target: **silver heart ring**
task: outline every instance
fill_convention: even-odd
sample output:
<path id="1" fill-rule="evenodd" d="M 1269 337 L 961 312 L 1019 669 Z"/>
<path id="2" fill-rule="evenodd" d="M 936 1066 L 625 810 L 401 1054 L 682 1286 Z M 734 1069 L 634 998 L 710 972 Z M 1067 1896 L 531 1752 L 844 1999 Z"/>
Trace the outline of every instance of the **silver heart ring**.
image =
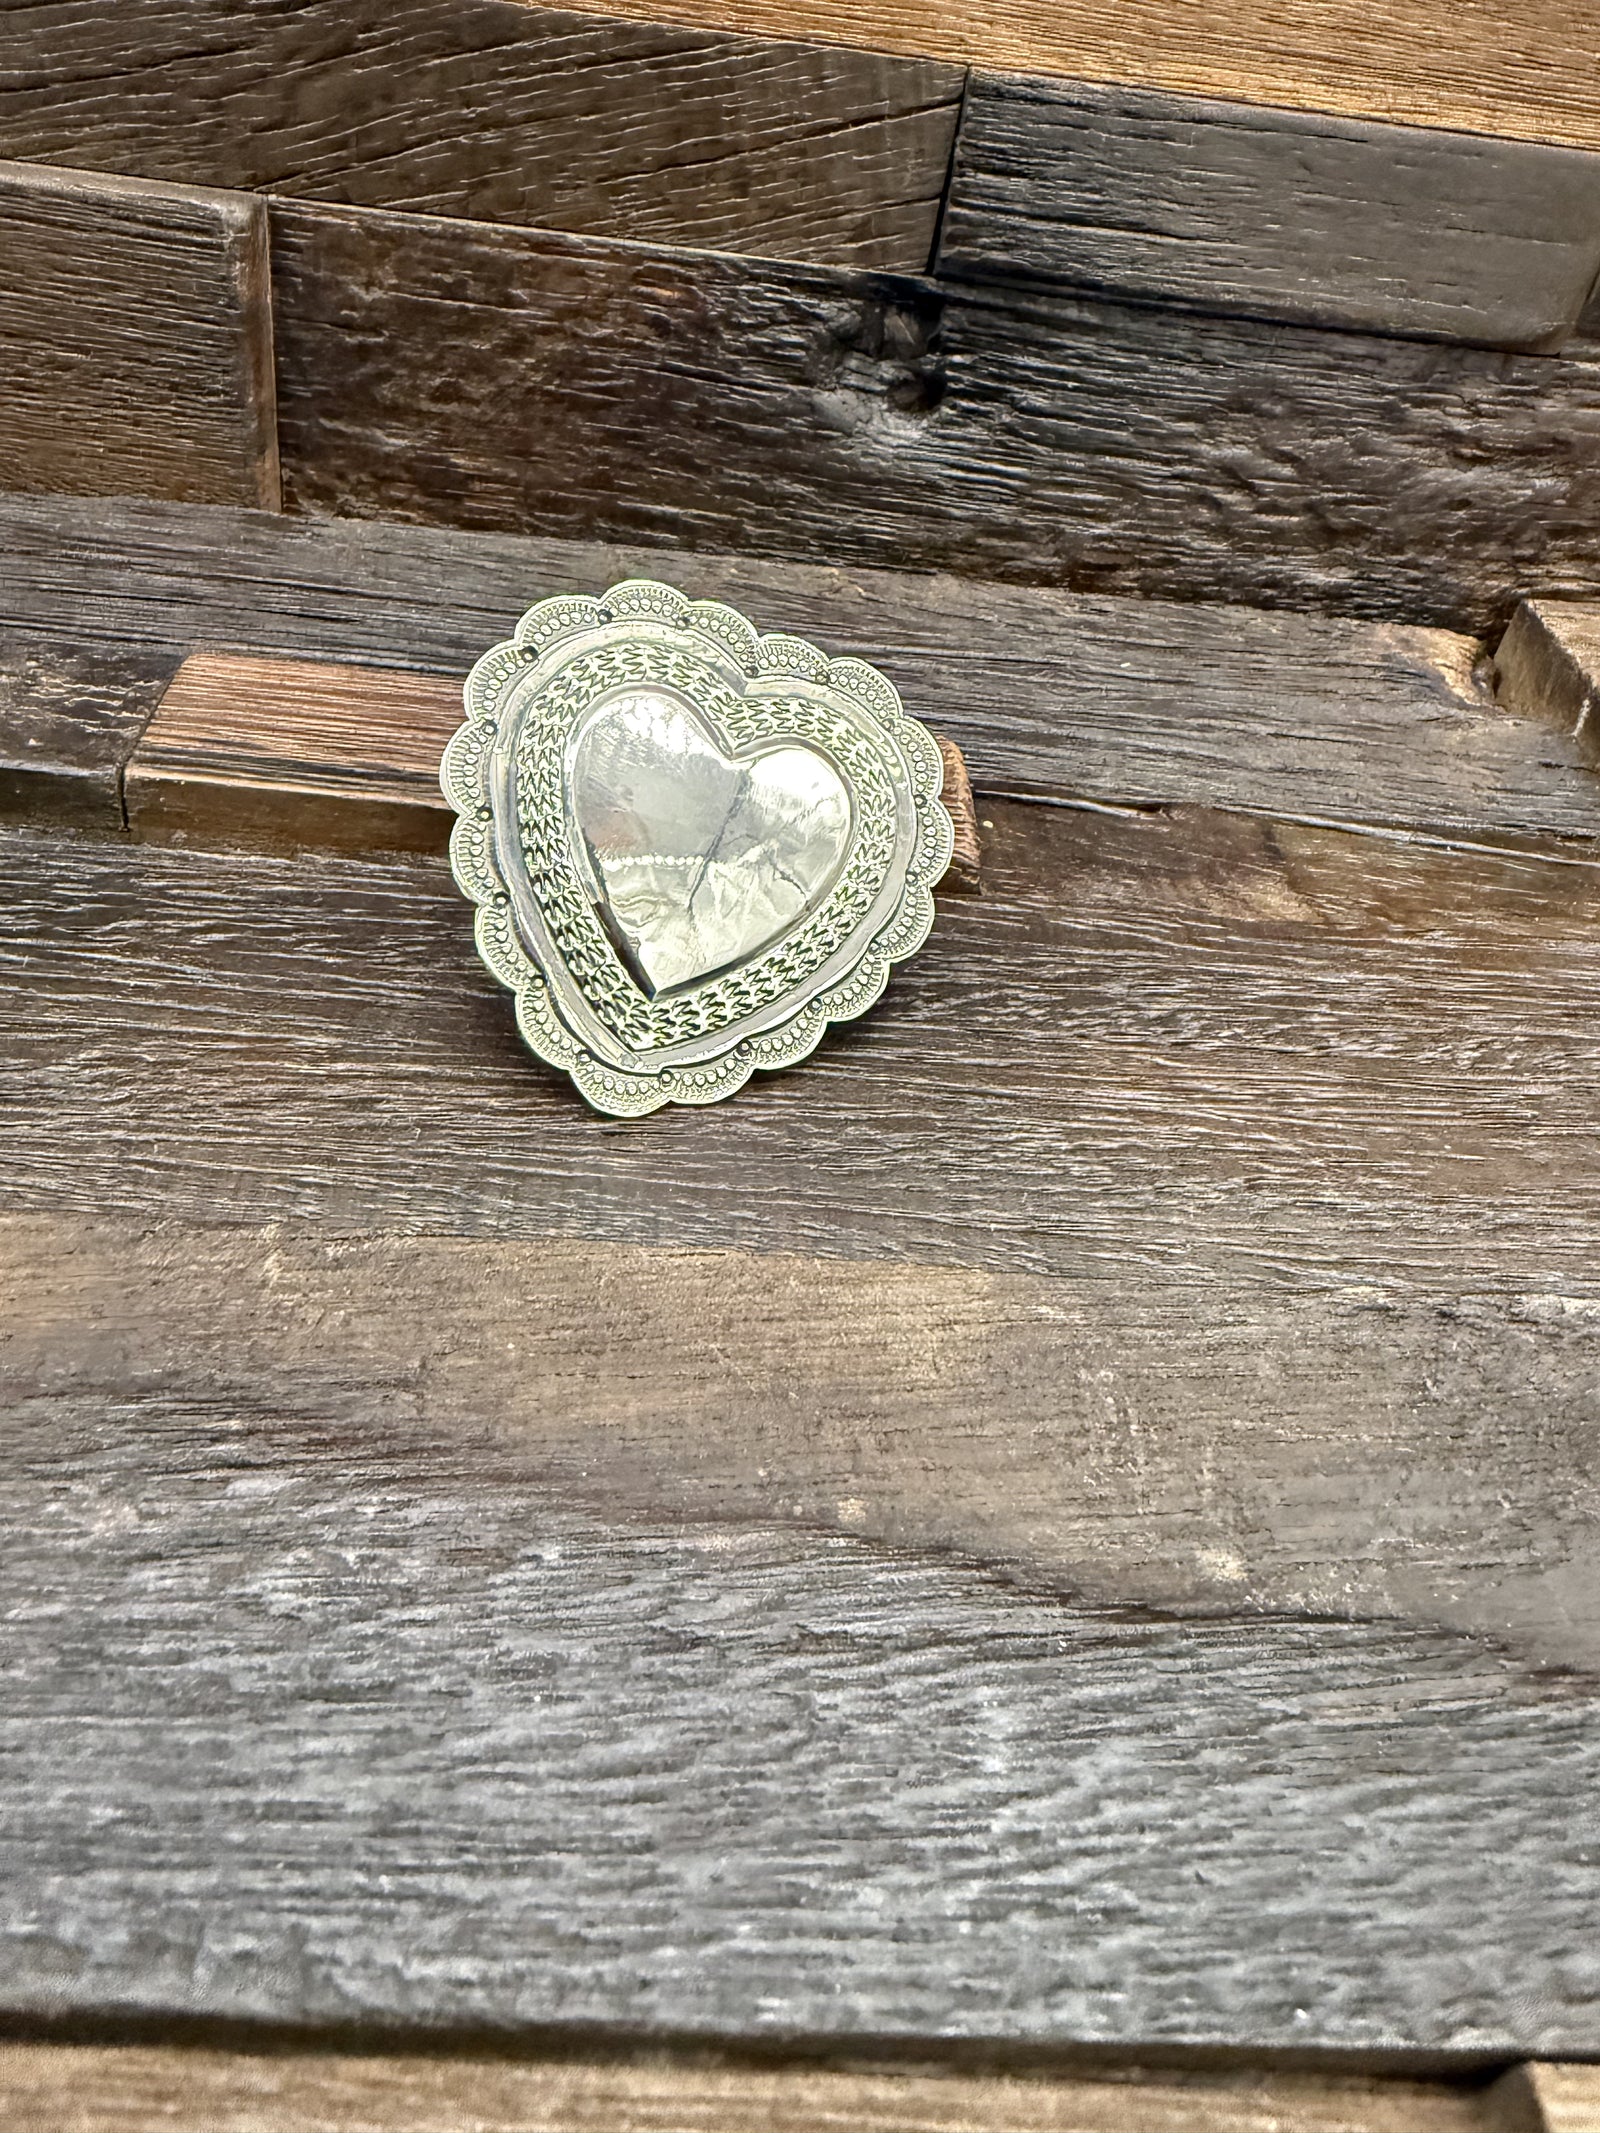
<path id="1" fill-rule="evenodd" d="M 600 596 L 546 599 L 474 667 L 465 687 L 466 720 L 445 750 L 440 784 L 459 816 L 450 845 L 456 881 L 477 904 L 476 941 L 489 970 L 515 994 L 519 1028 L 535 1054 L 569 1074 L 590 1105 L 607 1114 L 636 1117 L 670 1103 L 705 1104 L 734 1093 L 755 1070 L 785 1067 L 812 1052 L 829 1023 L 862 1014 L 883 993 L 891 966 L 920 948 L 934 919 L 933 888 L 951 860 L 953 825 L 941 798 L 941 749 L 878 670 L 856 658 L 833 659 L 794 635 L 760 635 L 737 611 L 649 580 L 628 580 Z"/>

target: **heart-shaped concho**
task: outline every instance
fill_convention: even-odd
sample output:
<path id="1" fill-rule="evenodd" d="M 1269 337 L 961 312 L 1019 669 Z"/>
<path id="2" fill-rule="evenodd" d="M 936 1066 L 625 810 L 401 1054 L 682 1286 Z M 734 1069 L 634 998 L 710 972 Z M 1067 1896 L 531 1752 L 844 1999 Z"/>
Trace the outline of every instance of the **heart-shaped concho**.
<path id="1" fill-rule="evenodd" d="M 830 1022 L 860 1014 L 881 996 L 892 964 L 916 952 L 933 922 L 932 888 L 949 863 L 952 839 L 938 747 L 882 675 L 859 659 L 832 659 L 793 635 L 761 635 L 736 611 L 649 581 L 626 581 L 599 598 L 555 597 L 528 611 L 513 637 L 480 659 L 465 687 L 467 719 L 446 749 L 440 782 L 459 815 L 450 850 L 457 881 L 478 905 L 477 942 L 489 969 L 515 993 L 520 1030 L 538 1056 L 566 1071 L 596 1110 L 634 1117 L 671 1102 L 706 1104 L 736 1091 L 756 1068 L 780 1068 L 809 1054 Z"/>

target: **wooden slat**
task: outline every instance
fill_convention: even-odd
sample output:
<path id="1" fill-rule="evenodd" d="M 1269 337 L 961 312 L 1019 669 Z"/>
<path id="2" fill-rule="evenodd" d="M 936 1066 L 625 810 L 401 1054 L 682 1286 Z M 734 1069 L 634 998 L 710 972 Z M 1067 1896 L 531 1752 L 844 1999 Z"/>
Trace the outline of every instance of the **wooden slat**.
<path id="1" fill-rule="evenodd" d="M 1259 2071 L 1229 2076 L 1129 2071 L 1119 2077 L 1082 2074 L 1025 2079 L 656 2060 L 468 2059 L 439 2056 L 236 2051 L 0 2044 L 0 2112 L 10 2133 L 145 2133 L 157 2123 L 169 2133 L 330 2133 L 747 2133 L 754 2122 L 766 2133 L 1493 2133 L 1470 2086 L 1414 2078 Z"/>
<path id="2" fill-rule="evenodd" d="M 1600 607 L 1556 602 L 1531 602 L 1520 605 L 1496 653 L 1495 682 L 1503 702 L 1514 711 L 1540 720 L 1559 734 L 1581 761 L 1600 765 Z"/>
<path id="3" fill-rule="evenodd" d="M 7 568 L 0 623 L 62 645 L 122 650 L 202 643 L 249 653 L 435 670 L 453 683 L 536 597 L 595 590 L 628 575 L 657 575 L 887 669 L 916 714 L 960 743 L 981 792 L 1141 806 L 1194 803 L 1472 838 L 1595 837 L 1600 821 L 1595 781 L 1574 747 L 1540 724 L 1496 710 L 1478 677 L 1479 645 L 1453 633 L 1222 608 L 1030 591 L 945 578 L 387 526 L 187 512 L 156 506 L 0 499 Z"/>
<path id="4" fill-rule="evenodd" d="M 1594 2001 L 1567 1983 L 1600 1894 L 1582 1802 L 1600 1781 L 1600 1713 L 1588 1688 L 1520 1669 L 1470 1641 L 1365 1621 L 1163 1620 L 1060 1602 L 957 1560 L 728 1523 L 637 1521 L 578 1508 L 539 1466 L 417 1427 L 410 1382 L 363 1358 L 364 1423 L 294 1400 L 292 1315 L 270 1408 L 227 1384 L 202 1402 L 120 1380 L 98 1399 L 37 1382 L 7 1408 L 0 1830 L 6 1861 L 0 1953 L 13 2018 L 110 2010 L 280 2022 L 658 2035 L 1086 2044 L 1405 2051 L 1461 2064 L 1596 2048 Z M 77 1319 L 61 1326 L 56 1355 L 77 1353 Z"/>
<path id="5" fill-rule="evenodd" d="M 1591 1100 L 1599 1038 L 1590 1004 L 1600 973 L 1600 870 L 1235 818 L 1094 815 L 988 804 L 983 897 L 953 901 L 877 1012 L 744 1100 L 631 1133 L 595 1120 L 519 1044 L 505 998 L 477 961 L 467 910 L 440 863 L 252 859 L 60 839 L 43 868 L 32 838 L 3 844 L 7 1187 L 13 1204 L 237 1213 L 509 1235 L 568 1233 L 1075 1274 L 1118 1269 L 1404 1293 L 1442 1284 L 1475 1292 L 1589 1295 L 1600 1193 Z"/>
<path id="6" fill-rule="evenodd" d="M 1600 2069 L 1588 2064 L 1534 2063 L 1518 2068 L 1504 2078 L 1493 2098 L 1506 2133 L 1600 2133 Z"/>
<path id="7" fill-rule="evenodd" d="M 273 205 L 280 414 L 287 495 L 298 509 L 501 529 L 1040 580 L 1091 590 L 1329 609 L 1472 629 L 1499 624 L 1519 597 L 1600 589 L 1600 363 L 1524 356 L 961 286 L 953 289 L 359 210 Z"/>
<path id="8" fill-rule="evenodd" d="M 1469 10 L 1446 7 L 1441 0 L 1253 0 L 1223 9 L 1203 0 L 1094 0 L 1065 9 L 1053 0 L 753 0 L 607 0 L 612 14 L 770 35 L 798 35 L 899 53 L 923 53 L 1003 72 L 1058 75 L 1419 125 L 1600 147 L 1600 121 L 1591 92 L 1594 24 L 1584 7 L 1541 10 L 1536 22 L 1511 0 L 1481 0 Z"/>
<path id="9" fill-rule="evenodd" d="M 65 1213 L 0 1218 L 8 1398 L 92 1412 L 109 1387 L 172 1414 L 277 1413 L 296 1433 L 313 1421 L 372 1459 L 399 1418 L 474 1472 L 552 1478 L 627 1518 L 755 1521 L 962 1558 L 1095 1607 L 1395 1621 L 1493 1639 L 1520 1663 L 1586 1669 L 1600 1656 L 1600 1514 L 1584 1484 L 1600 1370 L 1600 1304 L 1465 1296 L 1465 1275 L 1422 1296 L 1275 1292 L 1251 1281 L 1085 1268 L 1067 1278 L 715 1250 L 725 1227 L 709 1199 L 699 1248 L 328 1233 L 293 1223 L 237 1230 Z M 423 1176 L 410 1218 L 422 1227 L 449 1218 L 447 1193 Z M 233 1202 L 202 1112 L 189 1128 L 213 1163 L 214 1211 Z M 558 1174 L 577 1160 L 570 1135 L 547 1135 L 545 1164 Z M 616 1201 L 610 1227 L 648 1230 Z"/>
<path id="10" fill-rule="evenodd" d="M 129 825 L 138 837 L 242 842 L 275 849 L 444 851 L 454 817 L 439 788 L 439 764 L 445 743 L 464 717 L 459 679 L 329 663 L 258 659 L 223 653 L 199 653 L 185 659 L 127 767 L 124 788 Z"/>
<path id="11" fill-rule="evenodd" d="M 12 489 L 152 495 L 194 502 L 276 505 L 279 498 L 265 220 L 260 203 L 229 194 L 15 163 L 0 164 L 0 368 L 6 379 L 4 422 L 0 424 L 0 482 Z"/>
<path id="12" fill-rule="evenodd" d="M 1572 335 L 1600 271 L 1600 153 L 1104 87 L 979 73 L 969 85 L 940 249 L 941 271 L 965 274 L 1025 274 L 1095 291 L 1271 317 L 1532 349 L 1558 347 Z"/>
<path id="13" fill-rule="evenodd" d="M 0 621 L 0 818 L 120 831 L 124 824 L 121 783 L 126 761 L 176 667 L 178 656 L 141 646 L 116 649 L 51 641 L 30 642 Z"/>
<path id="14" fill-rule="evenodd" d="M 790 257 L 922 270 L 928 266 L 961 92 L 962 70 L 946 64 L 625 22 L 492 0 L 315 0 L 286 12 L 241 6 L 237 0 L 137 0 L 108 9 L 96 0 L 70 0 L 47 13 L 13 8 L 0 18 L 0 155 L 72 163 L 152 178 Z"/>

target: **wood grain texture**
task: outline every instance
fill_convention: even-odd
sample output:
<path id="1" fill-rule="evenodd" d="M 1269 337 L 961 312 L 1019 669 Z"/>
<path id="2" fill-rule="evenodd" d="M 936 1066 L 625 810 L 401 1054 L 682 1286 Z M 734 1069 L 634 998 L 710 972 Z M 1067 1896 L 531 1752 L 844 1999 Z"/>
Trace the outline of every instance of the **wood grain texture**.
<path id="1" fill-rule="evenodd" d="M 1498 712 L 1477 677 L 1478 643 L 1448 632 L 1243 610 L 1030 591 L 941 577 L 400 527 L 26 498 L 0 500 L 7 565 L 0 619 L 67 645 L 225 647 L 251 652 L 463 673 L 536 597 L 594 591 L 628 575 L 656 575 L 886 669 L 914 713 L 959 742 L 980 792 L 1140 806 L 1194 803 L 1456 836 L 1593 838 L 1600 824 L 1594 781 L 1575 748 L 1535 722 Z"/>
<path id="2" fill-rule="evenodd" d="M 30 641 L 0 624 L 0 818 L 120 831 L 124 825 L 121 784 L 124 765 L 176 667 L 176 656 L 146 647 L 117 648 Z"/>
<path id="3" fill-rule="evenodd" d="M 173 2133 L 449 2133 L 747 2133 L 754 2122 L 766 2133 L 1499 2133 L 1473 2086 L 1412 2078 L 1270 2072 L 1221 2077 L 1169 2072 L 1029 2079 L 842 2071 L 813 2067 L 564 2058 L 533 2062 L 423 2055 L 62 2046 L 0 2043 L 0 2112 L 10 2133 L 145 2133 L 156 2123 Z"/>
<path id="4" fill-rule="evenodd" d="M 1513 711 L 1540 720 L 1562 735 L 1578 757 L 1589 764 L 1600 764 L 1600 607 L 1554 602 L 1527 603 L 1520 605 L 1495 655 L 1495 683 L 1501 699 Z"/>
<path id="5" fill-rule="evenodd" d="M 1480 0 L 1472 8 L 1443 10 L 1437 0 L 1253 0 L 1221 10 L 1200 0 L 1086 0 L 1067 9 L 1047 0 L 820 0 L 608 0 L 610 14 L 768 35 L 797 35 L 891 52 L 928 54 L 1003 72 L 1074 77 L 1363 118 L 1600 147 L 1600 119 L 1590 94 L 1593 18 L 1582 4 L 1541 8 L 1536 20 L 1510 0 Z"/>
<path id="6" fill-rule="evenodd" d="M 640 24 L 489 0 L 316 0 L 284 10 L 220 0 L 138 0 L 109 10 L 92 0 L 70 0 L 47 11 L 13 7 L 0 18 L 0 153 L 174 181 L 790 257 L 922 270 L 928 267 L 962 88 L 962 70 L 942 63 Z"/>
<path id="7" fill-rule="evenodd" d="M 862 276 L 364 211 L 283 203 L 272 210 L 280 417 L 287 497 L 296 509 L 510 530 L 1052 582 L 1083 590 L 1331 610 L 1476 630 L 1503 622 L 1520 596 L 1582 596 L 1600 586 L 1600 365 L 1047 296 Z"/>
<path id="8" fill-rule="evenodd" d="M 119 1385 L 103 1399 L 25 1400 L 6 1415 L 6 1579 L 0 1952 L 13 2019 L 87 2011 L 360 2025 L 820 2039 L 1340 2048 L 1464 2062 L 1592 2051 L 1600 2026 L 1585 1947 L 1600 1890 L 1591 1832 L 1573 1807 L 1600 1782 L 1595 1698 L 1581 1683 L 1532 1677 L 1467 1641 L 1371 1623 L 1177 1622 L 1069 1607 L 960 1564 L 791 1532 L 602 1519 L 411 1425 L 398 1389 L 367 1432 L 228 1399 L 196 1408 Z"/>
<path id="9" fill-rule="evenodd" d="M 572 1501 L 630 1517 L 772 1523 L 949 1556 L 1090 1606 L 1396 1622 L 1491 1638 L 1519 1663 L 1600 1674 L 1600 1520 L 1588 1482 L 1600 1434 L 1600 1304 L 1531 1296 L 1282 1294 L 1245 1281 L 1199 1284 L 1134 1270 L 1054 1279 L 957 1268 L 619 1244 L 336 1234 L 289 1224 L 241 1230 L 63 1214 L 0 1217 L 7 1401 L 93 1409 L 108 1395 L 193 1415 L 241 1406 L 292 1429 L 333 1428 L 377 1456 L 399 1418 L 471 1468 L 559 1486 Z"/>
<path id="10" fill-rule="evenodd" d="M 6 1203 L 482 1233 L 738 1247 L 1071 1275 L 1116 1272 L 1373 1292 L 1590 1297 L 1600 1185 L 1592 1120 L 1600 869 L 1225 817 L 1096 815 L 989 804 L 983 897 L 948 901 L 929 943 L 870 1018 L 831 1037 L 804 1070 L 771 1079 L 739 1101 L 642 1131 L 591 1119 L 519 1043 L 505 998 L 476 959 L 467 909 L 438 863 L 256 860 L 9 833 L 3 846 Z"/>
<path id="11" fill-rule="evenodd" d="M 1545 2063 L 1520 2067 L 1504 2078 L 1495 2101 L 1505 2121 L 1506 2133 L 1596 2133 L 1600 2126 L 1600 2071 L 1592 2065 Z"/>
<path id="12" fill-rule="evenodd" d="M 981 838 L 973 792 L 965 760 L 957 744 L 947 736 L 937 735 L 937 740 L 944 768 L 941 799 L 952 821 L 954 839 L 950 864 L 940 885 L 948 893 L 978 893 L 981 887 Z"/>
<path id="13" fill-rule="evenodd" d="M 12 162 L 0 165 L 0 367 L 6 375 L 6 411 L 0 426 L 0 482 L 12 489 L 152 495 L 194 502 L 277 505 L 279 497 L 265 215 L 259 203 L 222 193 Z"/>
<path id="14" fill-rule="evenodd" d="M 241 843 L 269 849 L 402 850 L 444 853 L 454 816 L 438 786 L 443 746 L 464 718 L 460 679 L 335 663 L 252 658 L 228 653 L 197 653 L 184 660 L 125 769 L 124 791 L 128 825 L 142 839 Z"/>
<path id="15" fill-rule="evenodd" d="M 1230 312 L 1527 349 L 1555 349 L 1572 336 L 1600 271 L 1600 153 L 1115 88 L 978 72 L 968 87 L 938 256 L 941 273 L 1040 277 L 1087 290 Z"/>

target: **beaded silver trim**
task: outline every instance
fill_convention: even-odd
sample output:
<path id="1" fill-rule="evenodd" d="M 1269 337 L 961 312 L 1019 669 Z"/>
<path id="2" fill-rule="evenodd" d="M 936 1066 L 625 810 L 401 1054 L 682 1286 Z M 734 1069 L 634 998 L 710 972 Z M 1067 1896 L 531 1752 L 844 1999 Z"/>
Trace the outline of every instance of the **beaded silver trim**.
<path id="1" fill-rule="evenodd" d="M 459 816 L 450 845 L 455 879 L 477 906 L 476 939 L 487 968 L 515 994 L 518 1025 L 535 1054 L 568 1073 L 593 1108 L 614 1116 L 637 1117 L 669 1103 L 706 1104 L 735 1092 L 755 1070 L 789 1066 L 813 1050 L 829 1023 L 861 1014 L 881 996 L 892 965 L 920 948 L 934 919 L 932 889 L 950 862 L 953 825 L 939 798 L 944 770 L 938 747 L 880 672 L 858 659 L 833 659 L 793 635 L 760 635 L 739 612 L 648 580 L 626 580 L 598 598 L 564 596 L 541 602 L 475 666 L 465 685 L 466 720 L 444 751 L 440 785 Z M 652 999 L 621 953 L 583 858 L 573 788 L 574 740 L 606 705 L 646 688 L 688 705 L 722 755 L 733 765 L 781 748 L 806 748 L 829 764 L 850 797 L 849 845 L 822 901 L 747 960 Z"/>

